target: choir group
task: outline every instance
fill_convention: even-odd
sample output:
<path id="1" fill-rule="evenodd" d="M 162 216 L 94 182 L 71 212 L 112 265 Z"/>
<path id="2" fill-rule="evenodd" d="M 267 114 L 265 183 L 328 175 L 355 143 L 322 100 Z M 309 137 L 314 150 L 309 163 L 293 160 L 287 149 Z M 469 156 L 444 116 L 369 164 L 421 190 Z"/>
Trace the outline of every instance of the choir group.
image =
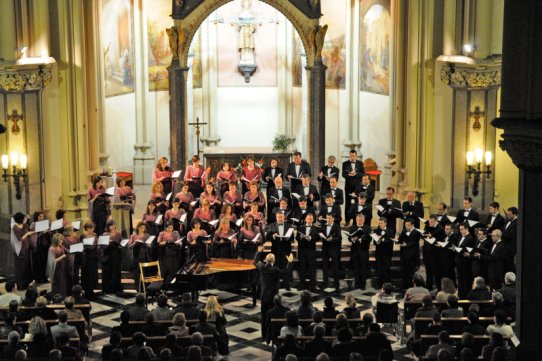
<path id="1" fill-rule="evenodd" d="M 424 206 L 411 191 L 403 203 L 395 198 L 395 190 L 391 187 L 386 188 L 386 197 L 375 202 L 375 188 L 353 149 L 340 169 L 335 165 L 336 159 L 332 155 L 316 176 L 319 187 L 311 183 L 312 175 L 310 166 L 297 151 L 287 169 L 280 169 L 276 158 L 265 168 L 249 158 L 240 175 L 225 161 L 220 171 L 211 177 L 196 155 L 185 170 L 175 171 L 168 166 L 168 159 L 161 157 L 153 174 L 152 192 L 141 219 L 131 215 L 124 233 L 111 218 L 111 203 L 123 203 L 134 210 L 136 195 L 123 178 L 117 177 L 115 187 L 106 188 L 102 177 L 96 177 L 87 193 L 90 221 L 67 223 L 62 210 L 57 211 L 56 220 L 50 224 L 43 212 L 35 212 L 30 222 L 24 214 L 18 213 L 13 216 L 12 243 L 15 256 L 15 276 L 19 289 L 23 289 L 34 280 L 38 282 L 52 281 L 52 293 L 66 295 L 74 284 L 80 283 L 90 298 L 99 287 L 99 271 L 101 267 L 101 288 L 106 294 L 121 291 L 121 271 L 132 269 L 137 286 L 139 282 L 139 263 L 158 259 L 166 284 L 188 260 L 205 261 L 211 257 L 255 259 L 262 244 L 270 241 L 276 265 L 281 270 L 282 286 L 289 289 L 293 267 L 297 264 L 300 288 L 316 290 L 317 244 L 321 244 L 323 282 L 321 288 L 326 288 L 331 275 L 336 292 L 345 273 L 341 266 L 341 247 L 343 236 L 351 243 L 348 271 L 355 280 L 355 287 L 365 289 L 369 271 L 369 249 L 373 243 L 376 262 L 376 287 L 391 281 L 392 258 L 394 247 L 399 250 L 403 288 L 408 288 L 423 255 L 428 289 L 439 288 L 443 277 L 451 278 L 458 286 L 460 299 L 465 297 L 475 276 L 483 276 L 494 289 L 499 289 L 505 272 L 514 270 L 517 222 L 517 208 L 508 208 L 504 217 L 500 213 L 498 202 L 490 203 L 488 219 L 480 219 L 479 213 L 471 207 L 472 199 L 465 196 L 463 209 L 452 217 L 443 203 L 437 204 L 437 213 L 425 218 Z M 373 210 L 378 216 L 378 225 L 372 229 Z M 339 177 L 345 178 L 344 190 L 337 187 Z M 297 247 L 295 263 L 292 248 L 296 243 Z M 138 220 L 132 230 L 131 218 Z M 262 183 L 267 187 L 264 195 Z"/>

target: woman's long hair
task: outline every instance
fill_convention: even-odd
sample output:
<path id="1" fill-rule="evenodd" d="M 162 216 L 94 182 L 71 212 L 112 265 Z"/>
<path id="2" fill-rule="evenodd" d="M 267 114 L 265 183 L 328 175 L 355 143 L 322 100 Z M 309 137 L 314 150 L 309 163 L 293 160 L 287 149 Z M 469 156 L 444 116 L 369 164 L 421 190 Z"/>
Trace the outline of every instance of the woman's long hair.
<path id="1" fill-rule="evenodd" d="M 209 317 L 212 315 L 223 316 L 224 312 L 223 309 L 218 302 L 218 300 L 216 296 L 209 296 L 207 300 L 207 302 L 204 308 L 204 309 Z"/>

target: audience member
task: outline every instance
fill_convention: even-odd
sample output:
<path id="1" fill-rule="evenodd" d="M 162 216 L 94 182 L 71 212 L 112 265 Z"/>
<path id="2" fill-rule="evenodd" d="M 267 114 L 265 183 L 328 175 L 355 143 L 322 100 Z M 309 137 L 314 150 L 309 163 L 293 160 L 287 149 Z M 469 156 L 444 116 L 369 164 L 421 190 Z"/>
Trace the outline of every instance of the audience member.
<path id="1" fill-rule="evenodd" d="M 8 344 L 3 347 L 3 358 L 7 360 L 13 359 L 15 354 L 18 350 L 21 350 L 25 348 L 23 346 L 19 344 L 20 338 L 20 334 L 16 331 L 11 331 L 8 335 Z"/>
<path id="2" fill-rule="evenodd" d="M 14 360 L 17 361 L 25 361 L 27 358 L 27 352 L 23 349 L 19 349 L 21 350 L 16 351 L 14 356 Z"/>
<path id="3" fill-rule="evenodd" d="M 32 284 L 31 285 L 30 284 L 25 292 L 25 296 L 23 300 L 21 305 L 27 307 L 33 307 L 39 295 L 36 285 Z"/>
<path id="4" fill-rule="evenodd" d="M 413 287 L 407 289 L 404 298 L 405 301 L 414 302 L 418 302 L 422 300 L 426 296 L 430 296 L 430 291 L 424 286 L 426 285 L 424 277 L 418 272 L 416 272 L 413 277 Z"/>
<path id="5" fill-rule="evenodd" d="M 435 313 L 438 313 L 438 309 L 434 306 L 433 301 L 430 295 L 428 294 L 422 298 L 422 306 L 417 310 L 415 314 L 415 318 L 422 318 L 424 317 L 428 318 L 432 318 Z"/>
<path id="6" fill-rule="evenodd" d="M 76 361 L 82 361 L 81 353 L 77 348 L 70 346 L 70 338 L 67 333 L 62 333 L 57 336 L 56 341 L 56 348 L 60 350 L 62 354 L 62 357 L 68 359 L 72 359 Z"/>
<path id="7" fill-rule="evenodd" d="M 23 331 L 20 327 L 16 325 L 17 319 L 16 314 L 12 313 L 9 313 L 5 318 L 4 323 L 0 325 L 0 339 L 4 339 L 8 338 L 9 334 L 14 331 L 18 333 L 20 336 L 23 335 Z"/>
<path id="8" fill-rule="evenodd" d="M 325 327 L 319 324 L 314 327 L 313 331 L 315 336 L 309 341 L 305 342 L 304 347 L 304 351 L 303 355 L 308 358 L 315 358 L 321 353 L 330 353 L 332 346 L 331 342 L 324 339 L 325 333 Z"/>
<path id="9" fill-rule="evenodd" d="M 198 346 L 193 346 L 193 345 L 188 347 L 187 356 L 187 361 L 201 361 L 201 357 L 202 357 L 201 353 L 201 348 Z"/>
<path id="10" fill-rule="evenodd" d="M 111 354 L 114 349 L 120 348 L 121 338 L 122 340 L 122 334 L 118 331 L 112 331 L 109 339 L 109 343 L 103 346 L 101 351 L 102 357 L 102 361 L 118 361 L 111 358 Z"/>
<path id="11" fill-rule="evenodd" d="M 174 312 L 175 314 L 180 313 L 184 313 L 186 320 L 197 320 L 198 318 L 199 308 L 192 302 L 192 298 L 190 293 L 186 292 L 181 295 L 181 303 L 177 307 Z"/>
<path id="12" fill-rule="evenodd" d="M 339 332 L 343 329 L 347 329 L 352 335 L 352 330 L 345 315 L 341 313 L 336 316 L 336 322 L 332 330 L 332 335 L 334 336 L 338 336 Z"/>
<path id="13" fill-rule="evenodd" d="M 339 311 L 335 309 L 335 304 L 334 306 L 333 298 L 329 296 L 327 296 L 324 300 L 323 317 L 325 319 L 334 319 L 339 313 Z"/>
<path id="14" fill-rule="evenodd" d="M 186 319 L 184 314 L 182 313 L 176 313 L 173 317 L 172 321 L 172 325 L 173 326 L 169 327 L 169 332 L 173 333 L 177 338 L 184 336 L 187 336 L 189 333 L 189 329 L 186 325 Z"/>
<path id="15" fill-rule="evenodd" d="M 476 277 L 473 282 L 472 289 L 468 294 L 466 298 L 466 299 L 471 300 L 490 300 L 491 298 L 491 293 L 490 293 L 485 281 L 484 278 L 480 277 Z"/>
<path id="16" fill-rule="evenodd" d="M 165 349 L 169 350 L 173 357 L 178 358 L 182 357 L 183 355 L 183 350 L 177 343 L 177 336 L 173 333 L 168 333 L 165 338 L 165 344 L 157 350 L 157 354 L 159 354 Z"/>
<path id="17" fill-rule="evenodd" d="M 35 335 L 39 333 L 42 333 L 47 334 L 48 332 L 47 326 L 45 322 L 41 317 L 35 316 L 30 321 L 28 327 L 28 331 L 24 337 L 24 341 L 32 341 Z"/>
<path id="18" fill-rule="evenodd" d="M 490 359 L 492 355 L 495 348 L 500 347 L 504 347 L 504 339 L 502 334 L 497 332 L 495 332 L 491 334 L 489 343 L 482 348 L 482 355 L 481 353 L 482 358 L 486 359 Z"/>
<path id="19" fill-rule="evenodd" d="M 512 315 L 515 315 L 516 295 L 516 277 L 515 273 L 511 272 L 506 272 L 504 279 L 504 287 L 498 291 L 503 295 L 504 301 L 504 305 L 509 308 Z"/>
<path id="20" fill-rule="evenodd" d="M 47 333 L 36 333 L 33 337 L 32 343 L 28 344 L 27 354 L 29 358 L 37 358 L 42 357 L 50 352 L 53 347 L 52 339 L 48 338 Z"/>
<path id="21" fill-rule="evenodd" d="M 428 325 L 426 329 L 423 332 L 424 335 L 438 335 L 441 331 L 445 331 L 441 321 L 441 316 L 438 312 L 433 315 L 432 323 Z"/>
<path id="22" fill-rule="evenodd" d="M 463 317 L 463 312 L 459 307 L 459 302 L 457 296 L 453 295 L 448 296 L 447 303 L 448 308 L 443 310 L 442 313 L 442 317 Z"/>
<path id="23" fill-rule="evenodd" d="M 438 338 L 438 344 L 432 345 L 431 345 L 427 351 L 426 356 L 428 358 L 436 358 L 439 356 L 440 350 L 444 350 L 442 349 L 448 350 L 453 356 L 455 353 L 455 348 L 454 346 L 450 344 L 450 341 L 448 332 L 444 331 L 443 331 L 439 333 Z"/>
<path id="24" fill-rule="evenodd" d="M 326 327 L 324 322 L 323 321 L 323 316 L 322 312 L 317 310 L 313 313 L 312 318 L 312 322 L 305 328 L 304 333 L 306 336 L 310 336 L 314 335 L 314 328 L 319 325 L 323 326 L 325 328 Z"/>
<path id="25" fill-rule="evenodd" d="M 443 303 L 447 302 L 449 296 L 452 295 L 457 296 L 457 290 L 452 279 L 445 277 L 441 279 L 441 285 L 440 290 L 437 294 L 435 300 L 435 302 L 439 303 Z"/>
<path id="26" fill-rule="evenodd" d="M 508 320 L 508 315 L 503 310 L 499 310 L 494 312 L 494 324 L 487 326 L 485 333 L 491 335 L 494 333 L 500 333 L 504 337 L 510 337 L 514 334 L 513 330 L 511 326 L 506 324 L 507 318 Z"/>
<path id="27" fill-rule="evenodd" d="M 60 311 L 58 314 L 58 325 L 51 326 L 50 332 L 55 343 L 57 342 L 57 338 L 62 334 L 66 334 L 70 338 L 80 338 L 76 327 L 67 324 L 68 317 L 66 311 Z"/>
<path id="28" fill-rule="evenodd" d="M 348 319 L 359 319 L 360 317 L 360 312 L 357 308 L 356 305 L 356 301 L 353 295 L 348 293 L 345 297 L 345 301 L 347 306 L 342 311 L 342 313 L 344 313 Z"/>
<path id="29" fill-rule="evenodd" d="M 302 336 L 303 332 L 302 328 L 299 324 L 299 319 L 297 313 L 294 311 L 289 311 L 286 315 L 286 325 L 281 328 L 280 333 L 280 337 L 284 337 L 288 334 L 292 334 L 296 337 Z"/>
<path id="30" fill-rule="evenodd" d="M 117 331 L 121 333 L 122 337 L 131 337 L 135 331 L 134 326 L 130 325 L 131 315 L 129 311 L 126 310 L 121 312 L 120 317 L 120 325 L 113 327 L 112 332 L 113 332 Z"/>
<path id="31" fill-rule="evenodd" d="M 47 307 L 48 302 L 46 298 L 42 296 L 38 297 L 35 304 L 36 310 L 34 310 L 34 315 L 38 316 L 45 320 L 45 321 L 49 320 L 53 320 L 57 319 L 57 315 L 53 309 Z"/>
<path id="32" fill-rule="evenodd" d="M 130 320 L 133 321 L 143 321 L 145 320 L 145 316 L 149 313 L 145 305 L 145 296 L 142 294 L 137 294 L 135 298 L 135 305 L 127 309 L 130 314 Z"/>
<path id="33" fill-rule="evenodd" d="M 486 307 L 482 310 L 482 316 L 489 317 L 493 316 L 496 310 L 501 310 L 507 313 L 507 315 L 512 316 L 512 315 L 509 309 L 505 307 L 503 295 L 499 292 L 494 292 L 491 294 L 492 304 Z"/>
<path id="34" fill-rule="evenodd" d="M 299 319 L 304 319 L 311 318 L 315 310 L 315 309 L 312 304 L 312 297 L 310 291 L 306 290 L 303 290 L 300 294 L 300 303 L 296 309 L 295 310 L 296 313 Z"/>
<path id="35" fill-rule="evenodd" d="M 204 339 L 203 335 L 199 332 L 195 332 L 191 337 L 191 344 L 200 347 L 201 351 L 202 357 L 206 357 L 211 358 L 213 355 L 213 350 L 209 347 L 204 345 Z"/>
<path id="36" fill-rule="evenodd" d="M 366 336 L 365 342 L 362 343 L 361 353 L 365 358 L 373 360 L 373 359 L 377 359 L 379 354 L 381 350 L 387 350 L 392 351 L 391 343 L 388 339 L 386 335 L 382 333 L 380 327 L 378 323 L 374 323 L 369 325 L 369 331 Z"/>
<path id="37" fill-rule="evenodd" d="M 141 332 L 137 332 L 133 334 L 132 339 L 133 345 L 127 348 L 126 355 L 128 359 L 137 360 L 140 354 L 140 351 L 143 350 L 151 358 L 155 357 L 153 350 L 149 347 L 145 345 L 147 338 L 145 334 Z"/>
<path id="38" fill-rule="evenodd" d="M 146 314 L 145 318 L 145 322 L 141 328 L 141 330 L 145 335 L 149 337 L 156 336 L 162 336 L 166 333 L 164 325 L 157 323 L 155 317 L 153 313 L 150 312 Z"/>
<path id="39" fill-rule="evenodd" d="M 362 322 L 358 325 L 356 330 L 356 334 L 360 336 L 366 336 L 368 332 L 369 328 L 370 325 L 374 323 L 374 318 L 372 314 L 370 313 L 365 313 L 362 317 Z"/>
<path id="40" fill-rule="evenodd" d="M 156 321 L 168 320 L 172 319 L 174 315 L 174 311 L 169 308 L 168 305 L 168 299 L 167 295 L 163 294 L 160 294 L 157 298 L 157 306 L 152 312 L 154 316 Z"/>
<path id="41" fill-rule="evenodd" d="M 341 360 L 345 360 L 349 358 L 349 356 L 352 351 L 352 347 L 353 345 L 351 341 L 352 339 L 352 333 L 350 329 L 346 328 L 340 328 L 337 333 L 337 343 L 332 346 L 332 350 L 331 354 L 332 354 L 334 358 Z"/>
<path id="42" fill-rule="evenodd" d="M 462 331 L 464 334 L 465 332 L 469 333 L 473 335 L 483 335 L 485 331 L 485 330 L 482 325 L 479 324 L 479 317 L 477 313 L 473 312 L 469 312 L 467 315 L 467 326 L 466 324 Z"/>
<path id="43" fill-rule="evenodd" d="M 266 332 L 266 341 L 269 343 L 272 339 L 273 335 L 271 329 L 271 319 L 277 318 L 282 319 L 280 318 L 285 318 L 287 313 L 291 310 L 282 304 L 282 296 L 278 294 L 275 295 L 273 300 L 274 304 L 274 307 L 267 311 L 266 318 L 266 324 L 268 328 Z"/>
<path id="44" fill-rule="evenodd" d="M 0 307 L 8 307 L 10 302 L 10 301 L 15 300 L 20 304 L 22 303 L 22 299 L 17 293 L 16 295 L 17 287 L 16 282 L 13 280 L 8 280 L 5 284 L 5 289 L 6 293 L 0 295 Z"/>
<path id="45" fill-rule="evenodd" d="M 275 353 L 275 356 L 273 360 L 278 361 L 285 361 L 286 355 L 290 354 L 298 356 L 302 355 L 303 350 L 298 346 L 295 335 L 288 333 L 285 337 L 282 345 L 278 347 Z M 295 313 L 293 314 L 297 317 Z"/>
<path id="46" fill-rule="evenodd" d="M 315 361 L 330 361 L 330 358 L 327 353 L 323 353 L 319 354 L 316 358 Z"/>

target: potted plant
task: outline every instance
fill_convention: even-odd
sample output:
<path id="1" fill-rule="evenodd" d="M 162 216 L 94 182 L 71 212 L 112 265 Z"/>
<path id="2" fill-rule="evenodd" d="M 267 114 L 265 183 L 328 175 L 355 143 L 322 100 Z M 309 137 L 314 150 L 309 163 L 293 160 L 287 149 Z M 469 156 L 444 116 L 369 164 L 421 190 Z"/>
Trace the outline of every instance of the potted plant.
<path id="1" fill-rule="evenodd" d="M 277 134 L 274 138 L 272 143 L 273 145 L 273 151 L 282 152 L 286 152 L 288 149 L 290 145 L 294 143 L 295 139 L 283 134 Z"/>

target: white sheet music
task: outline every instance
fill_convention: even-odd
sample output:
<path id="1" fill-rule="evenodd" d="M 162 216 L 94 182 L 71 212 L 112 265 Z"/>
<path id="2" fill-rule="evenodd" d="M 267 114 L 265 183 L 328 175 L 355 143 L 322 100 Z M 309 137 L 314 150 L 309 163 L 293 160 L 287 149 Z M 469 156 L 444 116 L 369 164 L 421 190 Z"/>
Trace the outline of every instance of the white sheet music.
<path id="1" fill-rule="evenodd" d="M 107 246 L 108 245 L 110 240 L 110 236 L 108 235 L 103 235 L 98 238 L 98 245 L 103 245 Z"/>
<path id="2" fill-rule="evenodd" d="M 82 243 L 77 243 L 72 245 L 71 245 L 69 250 L 70 254 L 76 253 L 80 253 L 83 252 L 84 244 Z"/>
<path id="3" fill-rule="evenodd" d="M 51 223 L 51 228 L 50 226 L 51 231 L 57 230 L 63 227 L 63 219 L 58 219 L 60 220 L 56 220 Z"/>
<path id="4" fill-rule="evenodd" d="M 43 232 L 48 230 L 49 228 L 49 220 L 46 219 L 46 220 L 36 222 L 35 225 L 35 232 Z"/>

